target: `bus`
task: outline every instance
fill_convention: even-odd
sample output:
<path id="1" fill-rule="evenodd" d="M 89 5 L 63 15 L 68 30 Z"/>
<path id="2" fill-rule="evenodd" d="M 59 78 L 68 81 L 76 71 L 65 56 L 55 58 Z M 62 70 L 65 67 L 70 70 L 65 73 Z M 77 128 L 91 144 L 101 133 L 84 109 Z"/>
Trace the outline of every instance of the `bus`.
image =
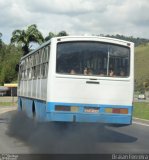
<path id="1" fill-rule="evenodd" d="M 134 80 L 134 43 L 113 38 L 94 36 L 66 36 L 64 37 L 55 37 L 40 46 L 39 48 L 32 51 L 27 55 L 21 58 L 19 66 L 18 101 L 18 110 L 26 112 L 27 116 L 38 120 L 36 121 L 72 122 L 86 122 L 129 125 L 132 123 L 133 102 Z"/>

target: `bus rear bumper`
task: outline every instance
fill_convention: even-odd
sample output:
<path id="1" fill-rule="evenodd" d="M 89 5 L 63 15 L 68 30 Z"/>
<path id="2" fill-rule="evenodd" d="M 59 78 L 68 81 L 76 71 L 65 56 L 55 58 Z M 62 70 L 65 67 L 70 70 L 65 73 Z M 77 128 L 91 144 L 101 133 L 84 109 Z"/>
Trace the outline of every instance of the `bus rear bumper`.
<path id="1" fill-rule="evenodd" d="M 128 125 L 132 123 L 132 119 L 131 115 L 125 115 L 119 114 L 121 115 L 115 114 L 117 115 L 109 114 L 111 115 L 105 114 L 75 114 L 71 113 L 67 114 L 68 113 L 64 113 L 50 112 L 52 113 L 47 113 L 46 116 L 46 121 L 50 121 L 67 122 L 84 122 L 101 123 L 118 124 L 128 124 Z"/>

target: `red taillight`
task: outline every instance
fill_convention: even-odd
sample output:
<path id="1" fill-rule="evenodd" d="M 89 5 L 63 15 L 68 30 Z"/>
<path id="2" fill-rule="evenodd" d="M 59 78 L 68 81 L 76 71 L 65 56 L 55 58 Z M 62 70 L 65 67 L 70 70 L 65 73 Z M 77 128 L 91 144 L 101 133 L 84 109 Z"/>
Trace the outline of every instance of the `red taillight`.
<path id="1" fill-rule="evenodd" d="M 126 108 L 121 108 L 120 110 L 120 114 L 128 114 L 128 109 Z"/>
<path id="2" fill-rule="evenodd" d="M 128 109 L 126 108 L 113 108 L 112 111 L 112 113 L 121 114 L 128 114 Z"/>
<path id="3" fill-rule="evenodd" d="M 114 108 L 112 109 L 112 113 L 118 113 L 119 114 L 120 113 L 120 109 Z"/>
<path id="4" fill-rule="evenodd" d="M 105 112 L 108 113 L 122 114 L 128 114 L 128 109 L 126 108 L 105 108 Z"/>

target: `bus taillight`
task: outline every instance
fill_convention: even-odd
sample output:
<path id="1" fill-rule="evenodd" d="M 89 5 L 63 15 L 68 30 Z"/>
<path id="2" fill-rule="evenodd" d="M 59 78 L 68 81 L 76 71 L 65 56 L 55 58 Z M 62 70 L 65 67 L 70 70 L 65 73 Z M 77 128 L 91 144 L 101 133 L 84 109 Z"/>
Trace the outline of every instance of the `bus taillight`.
<path id="1" fill-rule="evenodd" d="M 68 106 L 60 105 L 56 105 L 55 107 L 55 111 L 64 111 L 77 112 L 79 111 L 79 107 L 77 106 Z"/>
<path id="2" fill-rule="evenodd" d="M 126 108 L 106 108 L 105 111 L 106 113 L 110 113 L 121 114 L 128 114 L 128 109 Z"/>
<path id="3" fill-rule="evenodd" d="M 123 114 L 128 114 L 128 109 L 126 108 L 113 108 L 112 111 L 112 113 Z"/>
<path id="4" fill-rule="evenodd" d="M 124 108 L 120 109 L 120 114 L 128 114 L 128 109 L 125 108 L 123 109 Z"/>

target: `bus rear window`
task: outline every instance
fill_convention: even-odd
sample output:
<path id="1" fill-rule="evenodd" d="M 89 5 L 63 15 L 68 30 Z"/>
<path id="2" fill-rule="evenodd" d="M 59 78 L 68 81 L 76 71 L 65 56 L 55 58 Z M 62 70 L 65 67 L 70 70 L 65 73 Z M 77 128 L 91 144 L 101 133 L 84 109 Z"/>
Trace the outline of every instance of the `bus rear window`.
<path id="1" fill-rule="evenodd" d="M 66 74 L 87 76 L 98 76 L 123 77 L 127 77 L 129 76 L 130 68 L 130 48 L 128 47 L 113 44 L 97 42 L 89 42 L 81 41 L 79 42 L 61 42 L 57 44 L 57 53 L 56 68 L 56 72 L 60 74 Z"/>

